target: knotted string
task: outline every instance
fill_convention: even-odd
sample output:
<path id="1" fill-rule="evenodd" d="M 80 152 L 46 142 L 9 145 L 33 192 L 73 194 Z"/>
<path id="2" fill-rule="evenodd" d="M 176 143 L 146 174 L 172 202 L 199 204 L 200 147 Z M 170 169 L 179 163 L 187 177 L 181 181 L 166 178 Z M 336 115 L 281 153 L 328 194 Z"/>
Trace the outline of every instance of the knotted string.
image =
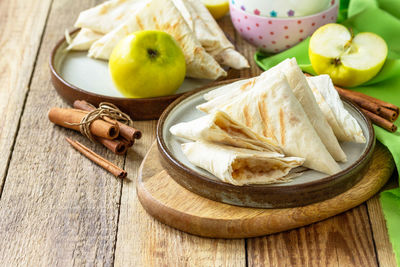
<path id="1" fill-rule="evenodd" d="M 88 103 L 95 110 L 90 111 L 83 117 L 80 123 L 74 123 L 70 125 L 79 125 L 80 132 L 90 140 L 96 143 L 96 141 L 92 134 L 91 135 L 90 126 L 95 120 L 100 119 L 108 120 L 104 118 L 108 118 L 114 120 L 132 127 L 133 123 L 132 119 L 127 114 L 123 112 L 117 107 L 114 104 L 106 102 L 101 102 L 97 109 L 92 105 Z"/>

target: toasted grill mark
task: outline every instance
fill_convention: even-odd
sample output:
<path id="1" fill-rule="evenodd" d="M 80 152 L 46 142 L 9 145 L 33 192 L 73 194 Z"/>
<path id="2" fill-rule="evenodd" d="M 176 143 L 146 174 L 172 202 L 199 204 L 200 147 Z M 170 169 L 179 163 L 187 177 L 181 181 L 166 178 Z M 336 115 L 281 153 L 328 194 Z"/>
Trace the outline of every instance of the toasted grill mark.
<path id="1" fill-rule="evenodd" d="M 99 11 L 100 16 L 101 15 L 106 14 L 108 10 L 108 6 L 102 6 Z"/>
<path id="2" fill-rule="evenodd" d="M 253 87 L 255 82 L 255 79 L 252 79 L 243 84 L 240 88 L 240 90 L 245 91 L 250 87 Z"/>
<path id="3" fill-rule="evenodd" d="M 269 124 L 268 117 L 268 113 L 265 101 L 266 97 L 266 96 L 264 93 L 261 97 L 262 100 L 260 101 L 258 101 L 258 110 L 260 114 L 261 118 L 263 122 L 263 135 L 267 137 L 268 137 L 268 122 Z"/>
<path id="4" fill-rule="evenodd" d="M 281 143 L 283 145 L 285 145 L 285 131 L 284 118 L 284 114 L 282 109 L 279 110 L 280 127 Z"/>
<path id="5" fill-rule="evenodd" d="M 201 50 L 204 50 L 200 47 L 195 47 L 194 51 L 194 55 L 196 55 L 196 56 L 202 53 L 203 51 Z"/>
<path id="6" fill-rule="evenodd" d="M 138 25 L 141 30 L 145 29 L 144 28 L 144 26 L 142 22 L 139 17 L 140 16 L 136 16 L 136 20 Z"/>
<path id="7" fill-rule="evenodd" d="M 293 114 L 290 114 L 289 117 L 289 121 L 291 125 L 294 125 L 300 123 L 300 121 L 298 117 Z"/>
<path id="8" fill-rule="evenodd" d="M 245 124 L 246 126 L 251 128 L 252 126 L 251 116 L 250 115 L 248 110 L 248 106 L 246 105 L 243 110 L 245 120 Z"/>

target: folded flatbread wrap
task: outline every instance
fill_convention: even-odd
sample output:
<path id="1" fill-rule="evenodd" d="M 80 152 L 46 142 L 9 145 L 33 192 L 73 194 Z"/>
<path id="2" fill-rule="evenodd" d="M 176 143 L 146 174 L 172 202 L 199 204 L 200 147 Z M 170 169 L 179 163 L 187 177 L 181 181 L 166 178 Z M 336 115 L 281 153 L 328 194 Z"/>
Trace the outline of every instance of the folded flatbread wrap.
<path id="1" fill-rule="evenodd" d="M 283 73 L 278 69 L 272 69 L 262 73 L 260 76 L 244 80 L 242 80 L 220 87 L 205 94 L 204 98 L 209 101 L 197 106 L 196 108 L 202 111 L 207 113 L 211 113 L 223 106 L 228 104 L 234 100 L 237 97 L 250 90 L 254 87 L 256 83 L 260 83 L 267 84 L 275 79 L 275 75 L 280 75 Z"/>
<path id="2" fill-rule="evenodd" d="M 248 184 L 267 184 L 288 182 L 293 178 L 293 174 L 289 174 L 290 170 L 301 165 L 305 160 L 301 158 L 293 157 L 276 156 L 276 153 L 258 151 L 228 146 L 201 141 L 182 144 L 182 150 L 192 164 L 208 171 L 224 182 L 240 186 Z"/>
<path id="3" fill-rule="evenodd" d="M 356 119 L 345 109 L 338 93 L 335 88 L 329 75 L 318 75 L 320 76 L 307 77 L 307 80 L 317 101 L 317 102 L 339 141 L 347 141 L 361 143 L 365 143 L 366 140 L 362 130 Z"/>
<path id="4" fill-rule="evenodd" d="M 208 79 L 214 80 L 222 76 L 226 76 L 226 72 L 222 69 L 212 56 L 207 53 L 198 41 L 171 0 L 151 0 L 143 7 L 130 16 L 129 20 L 122 24 L 99 40 L 92 45 L 89 51 L 89 56 L 95 58 L 108 59 L 115 45 L 122 39 L 131 33 L 140 30 L 160 30 L 171 34 L 177 41 L 181 47 L 185 57 L 188 77 Z"/>
<path id="5" fill-rule="evenodd" d="M 106 34 L 110 32 L 117 27 L 128 20 L 132 15 L 136 11 L 144 6 L 148 0 L 111 0 L 103 3 L 94 7 L 81 12 L 74 26 L 78 28 L 87 28 L 99 33 Z"/>
<path id="6" fill-rule="evenodd" d="M 281 154 L 284 152 L 273 139 L 262 136 L 254 132 L 244 125 L 233 120 L 225 113 L 221 111 L 216 111 L 216 112 L 199 118 L 192 121 L 180 123 L 175 125 L 170 128 L 170 132 L 174 135 L 195 141 L 200 140 L 228 145 L 236 147 L 251 149 L 261 151 L 276 152 Z"/>
<path id="7" fill-rule="evenodd" d="M 293 59 L 286 59 L 275 67 L 282 71 L 285 75 L 294 94 L 300 103 L 323 143 L 335 160 L 344 162 L 347 161 L 346 155 L 342 149 L 333 131 L 317 103 L 313 94 L 302 71 L 297 64 L 296 59 L 292 58 Z"/>
<path id="8" fill-rule="evenodd" d="M 218 63 L 237 69 L 249 68 L 248 61 L 240 53 L 236 51 L 232 43 L 228 39 L 208 10 L 201 1 L 195 0 L 173 0 L 174 4 L 179 10 L 203 47 L 216 59 Z"/>
<path id="9" fill-rule="evenodd" d="M 258 77 L 254 77 L 254 78 L 245 79 L 222 86 L 207 93 L 203 96 L 206 101 L 210 101 L 214 99 L 223 95 L 228 96 L 230 97 L 231 95 L 235 96 L 241 92 L 250 89 L 254 84 Z M 262 75 L 267 73 L 268 72 L 264 72 Z"/>
<path id="10" fill-rule="evenodd" d="M 287 59 L 276 66 L 263 73 L 258 77 L 249 80 L 244 84 L 239 85 L 241 86 L 229 87 L 225 86 L 212 91 L 205 95 L 205 98 L 208 102 L 198 106 L 197 108 L 205 112 L 211 112 L 221 106 L 221 104 L 229 102 L 244 91 L 251 90 L 254 86 L 255 83 L 268 83 L 264 79 L 276 75 L 276 71 L 280 71 L 284 73 L 294 94 L 302 106 L 310 121 L 324 144 L 335 160 L 345 162 L 347 158 L 324 115 L 317 103 L 304 75 L 298 66 L 295 58 Z"/>
<path id="11" fill-rule="evenodd" d="M 220 109 L 228 114 L 231 118 L 244 124 L 257 133 L 261 135 L 275 139 L 279 145 L 283 148 L 285 155 L 305 158 L 304 166 L 328 174 L 333 174 L 340 171 L 340 167 L 332 157 L 321 140 L 307 116 L 303 108 L 293 93 L 284 74 L 278 73 L 267 80 L 267 82 L 260 81 L 254 84 L 253 88 L 237 97 L 230 103 L 220 108 Z"/>
<path id="12" fill-rule="evenodd" d="M 103 36 L 103 34 L 95 32 L 91 30 L 86 28 L 82 28 L 76 35 L 72 40 L 67 31 L 66 34 L 66 39 L 69 45 L 68 44 L 67 50 L 85 51 L 89 49 L 92 44 Z"/>

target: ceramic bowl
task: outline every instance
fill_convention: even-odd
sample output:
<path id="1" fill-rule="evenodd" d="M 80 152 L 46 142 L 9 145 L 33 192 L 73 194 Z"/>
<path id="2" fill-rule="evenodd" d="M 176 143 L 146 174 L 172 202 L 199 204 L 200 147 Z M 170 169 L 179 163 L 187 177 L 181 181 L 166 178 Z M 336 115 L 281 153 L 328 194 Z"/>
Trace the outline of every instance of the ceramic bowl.
<path id="1" fill-rule="evenodd" d="M 332 23 L 336 21 L 338 12 L 338 4 L 337 2 L 329 8 L 319 13 L 304 17 L 281 18 L 265 17 L 248 13 L 237 7 L 230 2 L 230 13 L 233 24 L 242 37 L 261 50 L 266 52 L 275 53 L 285 50 L 293 46 L 302 41 L 312 34 L 318 28 L 328 23 Z"/>
<path id="2" fill-rule="evenodd" d="M 85 100 L 97 106 L 101 102 L 109 102 L 116 105 L 135 120 L 147 120 L 158 119 L 161 114 L 166 107 L 185 92 L 211 84 L 218 83 L 214 81 L 206 80 L 185 78 L 185 80 L 181 87 L 172 95 L 149 98 L 129 98 L 123 97 L 119 91 L 114 86 L 109 73 L 107 61 L 92 59 L 87 56 L 87 51 L 66 51 L 67 43 L 64 36 L 54 47 L 50 57 L 49 65 L 51 73 L 51 79 L 54 86 L 59 95 L 71 104 L 76 100 Z M 75 30 L 69 34 L 73 37 L 79 30 Z"/>
<path id="3" fill-rule="evenodd" d="M 231 4 L 244 11 L 248 13 L 269 17 L 277 17 L 281 18 L 288 17 L 298 17 L 307 16 L 321 12 L 327 9 L 331 6 L 334 5 L 337 0 L 286 0 L 282 1 L 272 0 L 230 0 Z"/>

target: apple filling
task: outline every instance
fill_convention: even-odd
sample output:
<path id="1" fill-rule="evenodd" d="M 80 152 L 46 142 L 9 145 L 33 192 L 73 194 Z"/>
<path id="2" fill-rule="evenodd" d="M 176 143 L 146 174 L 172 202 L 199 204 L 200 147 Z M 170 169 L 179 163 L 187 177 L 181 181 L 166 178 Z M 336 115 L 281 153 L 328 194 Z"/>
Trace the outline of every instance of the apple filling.
<path id="1" fill-rule="evenodd" d="M 251 139 L 251 137 L 241 129 L 238 127 L 236 127 L 231 123 L 227 120 L 223 118 L 218 118 L 215 120 L 215 124 L 221 129 L 226 132 L 230 135 L 237 137 L 243 138 L 247 138 Z"/>
<path id="2" fill-rule="evenodd" d="M 267 161 L 254 158 L 250 159 L 242 159 L 238 158 L 234 160 L 231 166 L 232 168 L 232 172 L 231 174 L 233 179 L 237 180 L 241 180 L 246 179 L 246 180 L 257 179 L 265 177 L 269 177 L 270 178 L 283 176 L 283 170 L 279 169 L 277 165 Z"/>

